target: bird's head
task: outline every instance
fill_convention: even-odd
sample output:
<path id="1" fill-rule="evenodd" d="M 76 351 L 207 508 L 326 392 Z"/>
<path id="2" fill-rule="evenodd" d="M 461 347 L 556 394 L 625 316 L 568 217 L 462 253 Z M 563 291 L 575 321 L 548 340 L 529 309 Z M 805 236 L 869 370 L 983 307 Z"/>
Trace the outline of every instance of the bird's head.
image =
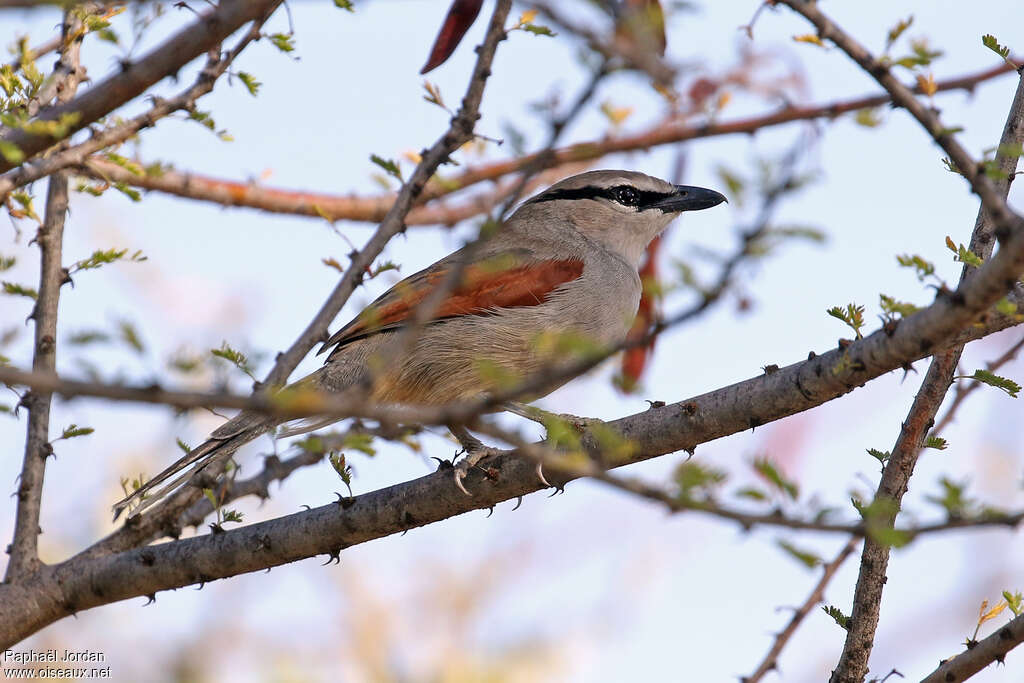
<path id="1" fill-rule="evenodd" d="M 720 192 L 700 187 L 674 184 L 639 172 L 616 170 L 601 170 L 587 172 L 567 178 L 553 185 L 524 204 L 520 211 L 545 223 L 563 225 L 567 222 L 581 232 L 613 249 L 633 263 L 638 265 L 646 245 L 667 227 L 670 222 L 682 212 L 706 209 L 727 201 Z"/>

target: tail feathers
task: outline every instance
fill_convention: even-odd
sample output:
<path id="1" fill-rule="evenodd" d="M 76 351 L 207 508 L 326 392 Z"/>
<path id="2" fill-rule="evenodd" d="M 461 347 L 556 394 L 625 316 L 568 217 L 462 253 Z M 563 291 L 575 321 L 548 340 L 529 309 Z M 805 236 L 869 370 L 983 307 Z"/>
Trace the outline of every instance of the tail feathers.
<path id="1" fill-rule="evenodd" d="M 226 423 L 213 433 L 212 437 L 192 450 L 127 496 L 113 505 L 114 517 L 115 521 L 126 508 L 133 507 L 133 513 L 138 514 L 158 502 L 177 489 L 201 470 L 215 463 L 221 462 L 232 456 L 240 447 L 271 429 L 274 423 L 263 417 L 247 413 L 242 413 Z M 154 493 L 149 493 L 169 480 L 172 480 Z"/>
<path id="2" fill-rule="evenodd" d="M 310 418 L 304 418 L 287 422 L 278 429 L 277 434 L 277 438 L 286 438 L 301 435 L 311 432 L 339 421 L 338 417 L 312 417 Z"/>

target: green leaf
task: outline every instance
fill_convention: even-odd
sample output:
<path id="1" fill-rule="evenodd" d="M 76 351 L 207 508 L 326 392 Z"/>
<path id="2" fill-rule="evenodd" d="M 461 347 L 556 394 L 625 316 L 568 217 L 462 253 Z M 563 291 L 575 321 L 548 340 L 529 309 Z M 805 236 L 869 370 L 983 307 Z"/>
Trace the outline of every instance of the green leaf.
<path id="1" fill-rule="evenodd" d="M 262 83 L 256 79 L 253 75 L 247 72 L 242 71 L 237 74 L 238 78 L 242 81 L 248 91 L 252 96 L 256 96 L 260 87 L 261 87 Z"/>
<path id="2" fill-rule="evenodd" d="M 906 20 L 901 20 L 888 31 L 886 41 L 885 52 L 888 52 L 891 47 L 898 39 L 912 24 L 914 20 L 913 15 L 909 15 Z"/>
<path id="3" fill-rule="evenodd" d="M 727 477 L 726 473 L 703 465 L 693 460 L 688 460 L 681 463 L 674 472 L 674 480 L 678 487 L 677 497 L 682 502 L 692 502 L 709 499 L 714 489 L 723 483 Z"/>
<path id="4" fill-rule="evenodd" d="M 906 546 L 912 538 L 911 534 L 903 530 L 896 529 L 890 526 L 885 525 L 871 526 L 867 527 L 868 536 L 878 544 L 896 548 L 900 548 Z"/>
<path id="5" fill-rule="evenodd" d="M 4 140 L 0 140 L 0 154 L 9 164 L 20 164 L 25 160 L 25 155 L 17 145 L 11 142 Z"/>
<path id="6" fill-rule="evenodd" d="M 220 349 L 211 349 L 210 351 L 213 356 L 226 360 L 243 372 L 255 380 L 255 377 L 249 363 L 248 357 L 243 353 L 233 348 L 224 340 Z"/>
<path id="7" fill-rule="evenodd" d="M 96 32 L 99 39 L 106 42 L 116 45 L 120 44 L 119 36 L 113 29 L 105 28 Z"/>
<path id="8" fill-rule="evenodd" d="M 542 36 L 554 37 L 558 35 L 549 28 L 545 26 L 528 23 L 521 26 L 523 30 L 535 35 Z"/>
<path id="9" fill-rule="evenodd" d="M 86 270 L 96 269 L 109 264 L 124 260 L 130 262 L 142 262 L 148 259 L 139 249 L 129 255 L 127 249 L 110 249 L 108 250 L 96 250 L 86 259 L 81 260 L 72 265 L 69 270 L 73 273 Z"/>
<path id="10" fill-rule="evenodd" d="M 1018 306 L 1005 297 L 1004 297 L 996 303 L 995 307 L 998 312 L 1003 315 L 1012 315 L 1018 312 Z"/>
<path id="11" fill-rule="evenodd" d="M 945 241 L 946 246 L 955 254 L 954 259 L 967 265 L 973 267 L 980 267 L 983 263 L 983 259 L 962 244 L 956 245 L 949 236 L 946 236 Z"/>
<path id="12" fill-rule="evenodd" d="M 124 169 L 136 176 L 141 177 L 145 176 L 145 171 L 138 163 L 120 155 L 110 152 L 104 154 L 104 158 Z"/>
<path id="13" fill-rule="evenodd" d="M 331 453 L 328 457 L 330 464 L 346 486 L 349 492 L 349 496 L 352 496 L 352 490 L 351 486 L 352 476 L 352 471 L 351 466 L 347 465 L 345 457 L 343 453 Z"/>
<path id="14" fill-rule="evenodd" d="M 898 255 L 896 258 L 900 266 L 914 269 L 919 280 L 922 281 L 927 277 L 934 275 L 935 269 L 934 265 L 917 255 Z"/>
<path id="15" fill-rule="evenodd" d="M 221 513 L 220 518 L 222 523 L 230 522 L 241 523 L 244 518 L 243 513 L 232 509 L 225 510 Z"/>
<path id="16" fill-rule="evenodd" d="M 96 343 L 105 343 L 110 341 L 110 337 L 107 333 L 97 330 L 84 330 L 70 335 L 67 339 L 67 343 L 76 346 L 84 346 Z"/>
<path id="17" fill-rule="evenodd" d="M 145 352 L 145 347 L 137 330 L 133 324 L 125 319 L 118 322 L 118 331 L 120 340 L 126 344 L 136 352 L 141 355 Z"/>
<path id="18" fill-rule="evenodd" d="M 859 125 L 870 128 L 873 128 L 881 125 L 882 121 L 878 114 L 878 108 L 862 108 L 855 113 L 855 122 Z"/>
<path id="19" fill-rule="evenodd" d="M 850 617 L 842 613 L 840 609 L 832 605 L 822 606 L 823 611 L 831 617 L 839 626 L 845 630 L 849 630 L 849 623 Z"/>
<path id="20" fill-rule="evenodd" d="M 1010 51 L 1009 47 L 1001 45 L 994 35 L 988 34 L 982 35 L 982 44 L 987 48 L 991 50 L 1001 57 L 1005 61 L 1014 66 L 1016 66 L 1009 58 Z"/>
<path id="21" fill-rule="evenodd" d="M 34 289 L 20 285 L 20 284 L 3 281 L 2 283 L 3 293 L 9 295 L 18 296 L 22 296 L 36 300 L 38 297 L 38 292 Z"/>
<path id="22" fill-rule="evenodd" d="M 827 314 L 846 323 L 855 333 L 857 339 L 861 339 L 862 335 L 861 330 L 865 324 L 864 317 L 864 306 L 850 303 L 844 308 L 837 306 L 827 309 Z"/>
<path id="23" fill-rule="evenodd" d="M 381 168 L 389 175 L 397 179 L 401 182 L 404 182 L 400 168 L 394 160 L 390 159 L 385 159 L 375 154 L 371 154 L 370 159 L 372 162 Z"/>
<path id="24" fill-rule="evenodd" d="M 1019 616 L 1024 610 L 1024 595 L 1020 592 L 1016 592 L 1012 593 L 1007 590 L 1002 591 L 1002 595 L 1008 606 L 1015 616 Z"/>
<path id="25" fill-rule="evenodd" d="M 334 0 L 334 4 L 337 8 L 346 10 L 354 13 L 355 9 L 351 0 Z"/>
<path id="26" fill-rule="evenodd" d="M 978 369 L 970 376 L 959 376 L 955 379 L 967 378 L 965 379 L 973 379 L 1005 391 L 1011 397 L 1016 398 L 1021 390 L 1021 386 L 1014 381 L 1004 377 L 999 376 L 987 370 L 982 369 Z"/>
<path id="27" fill-rule="evenodd" d="M 797 547 L 785 540 L 780 539 L 776 542 L 779 547 L 807 568 L 813 568 L 822 564 L 823 562 L 819 556 L 811 552 L 798 549 Z"/>
<path id="28" fill-rule="evenodd" d="M 945 450 L 948 446 L 948 442 L 943 438 L 936 436 L 928 436 L 923 447 L 939 450 Z"/>
<path id="29" fill-rule="evenodd" d="M 342 448 L 356 450 L 372 457 L 376 455 L 376 451 L 373 445 L 374 438 L 373 435 L 357 432 L 347 433 L 342 442 Z"/>
<path id="30" fill-rule="evenodd" d="M 942 477 L 939 482 L 942 489 L 942 494 L 937 496 L 933 495 L 926 496 L 926 500 L 942 507 L 950 519 L 961 519 L 969 516 L 975 507 L 975 502 L 966 495 L 966 483 L 955 482 L 946 477 Z"/>
<path id="31" fill-rule="evenodd" d="M 6 271 L 13 267 L 16 263 L 16 257 L 6 257 L 0 256 L 0 272 Z"/>
<path id="32" fill-rule="evenodd" d="M 897 315 L 901 317 L 908 317 L 919 310 L 916 305 L 906 302 L 899 301 L 885 294 L 880 294 L 880 306 L 885 313 L 891 315 Z"/>
<path id="33" fill-rule="evenodd" d="M 68 439 L 91 434 L 95 431 L 94 428 L 86 427 L 80 427 L 75 424 L 71 424 L 63 430 L 61 436 L 57 439 Z"/>
<path id="34" fill-rule="evenodd" d="M 947 157 L 943 157 L 941 161 L 948 171 L 959 175 L 963 175 L 963 173 L 955 163 L 951 159 Z"/>
<path id="35" fill-rule="evenodd" d="M 393 270 L 396 271 L 400 271 L 401 267 L 393 261 L 388 260 L 383 262 L 378 262 L 378 264 L 370 269 L 367 278 L 372 279 L 385 272 Z"/>
<path id="36" fill-rule="evenodd" d="M 796 483 L 786 478 L 767 457 L 756 458 L 752 463 L 754 470 L 770 484 L 793 500 L 797 500 L 799 493 L 799 489 Z"/>
<path id="37" fill-rule="evenodd" d="M 273 45 L 282 52 L 287 53 L 292 53 L 295 49 L 294 37 L 292 35 L 281 33 L 275 33 L 268 36 L 268 37 Z"/>
<path id="38" fill-rule="evenodd" d="M 884 465 L 888 461 L 892 454 L 888 451 L 881 451 L 873 448 L 869 448 L 865 451 L 877 460 Z"/>
<path id="39" fill-rule="evenodd" d="M 191 447 L 180 438 L 176 438 L 176 444 L 179 448 L 181 450 L 186 454 L 191 453 Z"/>
<path id="40" fill-rule="evenodd" d="M 756 501 L 761 502 L 768 500 L 769 496 L 766 492 L 760 489 L 752 487 L 745 487 L 736 491 L 734 495 L 740 498 L 745 498 Z"/>
<path id="41" fill-rule="evenodd" d="M 141 193 L 136 189 L 123 182 L 119 181 L 113 183 L 113 187 L 132 201 L 137 202 L 141 201 Z"/>

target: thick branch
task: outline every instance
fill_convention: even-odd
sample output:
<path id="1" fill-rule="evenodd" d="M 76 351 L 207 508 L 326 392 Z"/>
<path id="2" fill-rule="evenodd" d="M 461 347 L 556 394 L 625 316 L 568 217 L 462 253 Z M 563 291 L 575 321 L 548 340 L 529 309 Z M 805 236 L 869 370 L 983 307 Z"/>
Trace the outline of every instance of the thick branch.
<path id="1" fill-rule="evenodd" d="M 437 168 L 459 147 L 472 138 L 475 123 L 480 118 L 479 109 L 498 43 L 506 38 L 504 25 L 511 7 L 511 0 L 498 0 L 483 42 L 478 49 L 478 57 L 458 113 L 452 120 L 448 129 L 422 156 L 421 161 L 403 187 L 383 222 L 362 250 L 352 256 L 350 266 L 314 318 L 287 351 L 279 354 L 273 367 L 260 387 L 282 385 L 297 365 L 315 344 L 326 339 L 329 325 L 361 281 L 366 270 L 392 237 L 403 230 L 405 217 Z M 88 549 L 87 553 L 95 555 L 124 550 L 162 535 L 199 496 L 195 489 L 183 488 L 138 520 Z"/>
<path id="2" fill-rule="evenodd" d="M 14 536 L 9 551 L 10 557 L 5 580 L 10 583 L 23 580 L 39 566 L 38 541 L 43 482 L 47 457 L 53 452 L 49 439 L 51 393 L 30 390 L 21 400 L 29 412 L 25 450 L 18 488 Z M 58 173 L 51 177 L 48 186 L 45 216 L 35 238 L 41 253 L 40 288 L 32 314 L 35 323 L 33 372 L 50 373 L 55 372 L 58 305 L 60 290 L 67 279 L 67 273 L 62 264 L 63 231 L 68 207 L 68 177 L 66 173 Z M 82 25 L 72 12 L 66 12 L 62 26 L 63 39 L 60 58 L 56 66 L 53 85 L 58 101 L 68 101 L 73 97 L 79 81 L 79 64 L 81 37 L 73 38 Z"/>
<path id="3" fill-rule="evenodd" d="M 957 368 L 963 349 L 961 344 L 934 356 L 883 472 L 875 498 L 885 509 L 883 523 L 891 527 L 897 516 L 918 458 Z M 878 621 L 891 547 L 868 536 L 865 542 L 847 637 L 839 662 L 831 677 L 832 683 L 859 683 L 866 676 Z M 1005 179 L 992 184 L 987 180 L 974 186 L 984 198 L 971 239 L 971 248 L 981 259 L 990 259 L 995 244 L 998 204 L 1003 207 L 1018 160 L 1016 155 L 1007 155 L 999 152 L 997 164 L 1005 174 Z M 1000 140 L 1000 149 L 1024 143 L 1024 76 L 1020 81 Z M 982 274 L 965 265 L 961 275 L 959 292 Z M 983 192 L 990 190 L 995 193 L 996 207 L 986 200 Z"/>
<path id="4" fill-rule="evenodd" d="M 82 129 L 147 91 L 152 86 L 170 74 L 174 74 L 196 57 L 219 46 L 221 42 L 245 23 L 264 19 L 280 4 L 281 0 L 223 0 L 219 4 L 173 36 L 147 55 L 134 63 L 125 63 L 120 70 L 73 100 L 41 111 L 38 120 L 55 121 L 65 114 L 77 114 L 77 120 L 70 128 L 68 135 Z M 9 130 L 0 135 L 0 140 L 15 144 L 29 159 L 59 141 L 49 136 L 31 134 L 19 129 Z M 0 157 L 0 173 L 12 169 L 15 165 Z"/>
<path id="5" fill-rule="evenodd" d="M 923 679 L 920 683 L 958 683 L 968 679 L 994 662 L 1003 663 L 1007 653 L 1024 641 L 1024 615 L 1016 617 L 996 632 L 983 640 L 972 645 L 962 653 L 951 659 L 945 661 L 934 671 Z"/>
<path id="6" fill-rule="evenodd" d="M 215 535 L 126 551 L 136 539 L 149 537 L 154 530 L 138 531 L 129 526 L 101 544 L 101 552 L 82 554 L 58 566 L 44 569 L 32 585 L 14 592 L 0 585 L 0 644 L 11 643 L 61 617 L 81 609 L 155 591 L 274 566 L 338 549 L 481 508 L 544 488 L 529 460 L 505 455 L 482 463 L 487 477 L 472 471 L 465 483 L 475 495 L 467 497 L 456 489 L 448 470 L 355 498 L 353 504 L 327 506 Z M 944 296 L 929 308 L 903 321 L 893 332 L 880 331 L 847 347 L 686 401 L 656 408 L 609 423 L 609 427 L 634 443 L 636 451 L 618 464 L 626 464 L 684 449 L 804 410 L 844 394 L 867 381 L 933 352 L 938 343 L 979 313 Z M 997 257 L 981 268 L 962 293 L 965 302 L 995 301 L 1000 295 L 987 280 L 1005 281 L 998 269 L 1006 266 Z M 449 414 L 467 420 L 479 406 L 449 409 Z M 1010 244 L 1024 253 L 1024 239 L 1020 245 Z M 1016 265 L 1024 272 L 1024 257 Z"/>

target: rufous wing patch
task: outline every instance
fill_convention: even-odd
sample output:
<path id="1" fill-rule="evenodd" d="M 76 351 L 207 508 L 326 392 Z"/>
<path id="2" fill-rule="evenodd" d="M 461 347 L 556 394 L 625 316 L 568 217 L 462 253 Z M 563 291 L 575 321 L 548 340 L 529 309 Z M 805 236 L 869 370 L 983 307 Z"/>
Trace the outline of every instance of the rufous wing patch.
<path id="1" fill-rule="evenodd" d="M 496 258 L 465 267 L 458 284 L 443 299 L 429 320 L 436 320 L 471 315 L 486 315 L 494 309 L 530 306 L 542 304 L 551 292 L 559 286 L 580 277 L 583 271 L 583 261 L 574 259 L 534 261 L 527 263 Z M 367 308 L 355 319 L 328 341 L 326 346 L 342 345 L 381 330 L 395 328 L 409 321 L 415 316 L 417 307 L 439 287 L 443 286 L 455 264 L 417 274 L 399 283 Z"/>

